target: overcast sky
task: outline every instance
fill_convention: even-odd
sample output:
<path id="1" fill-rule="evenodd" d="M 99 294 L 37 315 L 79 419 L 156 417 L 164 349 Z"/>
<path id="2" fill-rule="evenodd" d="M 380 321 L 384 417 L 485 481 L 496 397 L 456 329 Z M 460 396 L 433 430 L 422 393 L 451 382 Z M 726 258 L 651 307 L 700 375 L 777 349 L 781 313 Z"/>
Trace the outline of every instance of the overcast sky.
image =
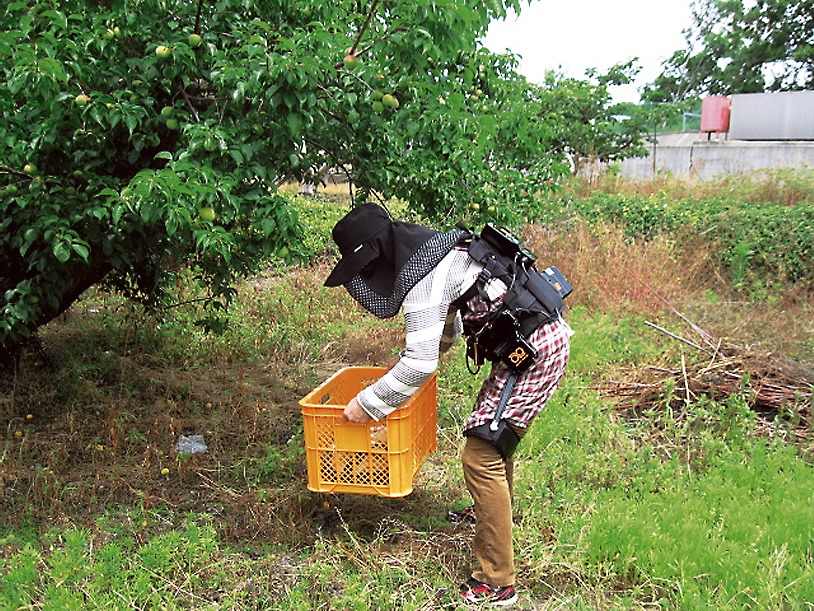
<path id="1" fill-rule="evenodd" d="M 575 78 L 583 78 L 587 68 L 597 68 L 601 73 L 613 65 L 637 57 L 641 69 L 635 85 L 610 89 L 615 101 L 639 102 L 638 89 L 655 78 L 660 72 L 661 63 L 675 51 L 686 46 L 681 32 L 690 25 L 690 0 L 534 0 L 531 5 L 523 3 L 520 17 L 512 14 L 505 20 L 493 23 L 482 43 L 493 52 L 501 53 L 508 49 L 521 57 L 519 71 L 532 82 L 542 82 L 545 71 L 553 69 Z"/>

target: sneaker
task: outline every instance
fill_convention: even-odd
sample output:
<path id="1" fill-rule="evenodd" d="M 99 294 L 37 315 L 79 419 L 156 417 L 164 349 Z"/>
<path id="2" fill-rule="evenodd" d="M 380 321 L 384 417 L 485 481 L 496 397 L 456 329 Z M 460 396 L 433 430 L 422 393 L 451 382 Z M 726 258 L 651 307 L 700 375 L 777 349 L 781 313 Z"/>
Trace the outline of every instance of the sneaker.
<path id="1" fill-rule="evenodd" d="M 487 603 L 491 606 L 509 606 L 514 604 L 518 600 L 518 596 L 515 587 L 512 585 L 494 588 L 487 584 L 470 577 L 465 583 L 460 586 L 461 595 L 466 603 L 482 604 Z"/>
<path id="2" fill-rule="evenodd" d="M 457 524 L 466 522 L 475 524 L 476 520 L 474 506 L 469 506 L 460 510 L 448 512 L 448 520 L 453 523 Z"/>

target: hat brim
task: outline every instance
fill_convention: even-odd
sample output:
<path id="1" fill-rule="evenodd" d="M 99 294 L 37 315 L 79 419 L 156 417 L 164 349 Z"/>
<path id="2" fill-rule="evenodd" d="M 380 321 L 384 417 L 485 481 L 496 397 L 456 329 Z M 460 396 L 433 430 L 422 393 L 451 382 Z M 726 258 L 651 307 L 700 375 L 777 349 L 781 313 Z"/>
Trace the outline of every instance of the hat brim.
<path id="1" fill-rule="evenodd" d="M 341 258 L 325 281 L 323 286 L 334 287 L 344 285 L 360 272 L 372 261 L 379 255 L 379 248 L 375 241 L 371 240 L 360 245 L 358 249 Z"/>

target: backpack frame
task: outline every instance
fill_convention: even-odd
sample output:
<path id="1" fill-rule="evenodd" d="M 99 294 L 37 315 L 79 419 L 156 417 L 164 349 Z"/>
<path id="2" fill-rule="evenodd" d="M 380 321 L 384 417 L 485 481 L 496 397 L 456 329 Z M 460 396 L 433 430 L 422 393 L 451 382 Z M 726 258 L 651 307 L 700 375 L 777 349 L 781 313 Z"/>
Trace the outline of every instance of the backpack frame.
<path id="1" fill-rule="evenodd" d="M 485 318 L 472 322 L 464 322 L 464 333 L 467 338 L 467 364 L 473 363 L 478 370 L 486 360 L 503 362 L 514 372 L 524 371 L 537 359 L 538 353 L 528 341 L 533 331 L 541 325 L 561 317 L 565 307 L 563 300 L 572 292 L 572 287 L 556 267 L 550 265 L 541 273 L 535 266 L 537 257 L 506 229 L 488 223 L 479 235 L 459 225 L 466 233 L 463 239 L 468 241 L 468 255 L 484 266 L 474 284 L 455 303 L 465 313 L 469 299 L 478 294 L 491 306 L 486 289 L 487 283 L 496 277 L 508 287 L 499 306 Z"/>

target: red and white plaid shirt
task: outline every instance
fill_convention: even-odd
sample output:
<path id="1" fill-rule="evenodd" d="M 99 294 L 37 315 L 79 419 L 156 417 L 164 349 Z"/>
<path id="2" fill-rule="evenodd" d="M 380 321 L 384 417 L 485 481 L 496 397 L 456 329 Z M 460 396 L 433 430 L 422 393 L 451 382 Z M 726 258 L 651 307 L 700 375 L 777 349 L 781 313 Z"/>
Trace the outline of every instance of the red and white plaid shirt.
<path id="1" fill-rule="evenodd" d="M 568 324 L 561 318 L 539 326 L 527 340 L 537 350 L 538 358 L 531 366 L 519 374 L 510 397 L 501 416 L 515 426 L 526 430 L 556 389 L 565 369 L 570 353 L 569 337 L 574 333 Z M 492 364 L 491 374 L 481 387 L 472 413 L 464 424 L 464 430 L 469 430 L 492 420 L 499 405 L 502 391 L 511 373 L 510 369 L 500 361 Z M 468 301 L 464 320 L 476 321 L 487 316 L 499 308 L 507 288 L 502 281 L 495 279 L 486 284 L 488 301 L 478 294 Z"/>
<path id="2" fill-rule="evenodd" d="M 358 394 L 357 399 L 366 412 L 378 421 L 406 401 L 437 368 L 439 353 L 449 348 L 460 332 L 460 319 L 452 302 L 463 294 L 474 282 L 482 267 L 469 256 L 464 248 L 456 248 L 408 293 L 403 304 L 405 318 L 406 346 L 397 364 L 378 381 Z M 538 360 L 520 375 L 503 414 L 513 425 L 525 429 L 542 409 L 556 388 L 568 361 L 570 327 L 561 319 L 540 326 L 527 340 L 538 352 Z M 492 363 L 492 373 L 481 388 L 472 413 L 463 426 L 465 430 L 490 421 L 496 412 L 501 392 L 511 370 L 501 363 Z M 486 315 L 498 306 L 507 287 L 500 280 L 494 280 L 486 289 L 489 299 L 488 304 L 479 294 L 469 300 L 464 318 L 471 319 Z"/>
<path id="3" fill-rule="evenodd" d="M 569 337 L 572 332 L 564 320 L 558 319 L 542 325 L 534 331 L 528 339 L 529 343 L 538 351 L 538 358 L 531 366 L 519 374 L 512 393 L 504 409 L 502 417 L 517 427 L 526 429 L 543 408 L 556 389 L 565 369 L 569 356 Z M 503 363 L 497 362 L 492 364 L 491 374 L 485 381 L 480 390 L 472 413 L 464 424 L 464 430 L 469 430 L 492 420 L 497 410 L 503 389 L 511 373 L 510 369 Z"/>

